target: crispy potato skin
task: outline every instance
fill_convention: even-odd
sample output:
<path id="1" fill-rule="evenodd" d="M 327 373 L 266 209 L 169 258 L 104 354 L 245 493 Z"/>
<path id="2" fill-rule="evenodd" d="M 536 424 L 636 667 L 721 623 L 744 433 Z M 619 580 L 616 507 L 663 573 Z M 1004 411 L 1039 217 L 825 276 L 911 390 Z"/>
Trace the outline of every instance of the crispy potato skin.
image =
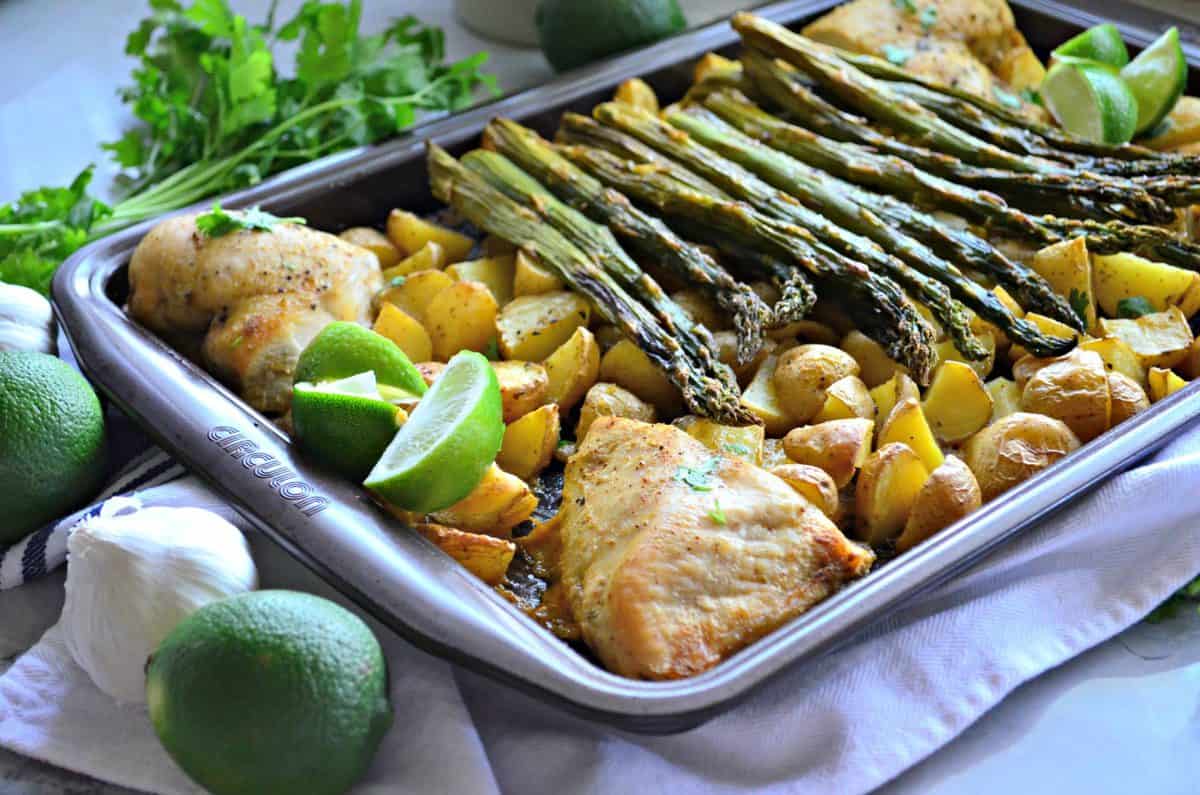
<path id="1" fill-rule="evenodd" d="M 857 538 L 873 545 L 883 543 L 901 531 L 909 517 L 917 496 L 929 474 L 919 455 L 904 443 L 890 443 L 882 446 L 868 457 L 859 474 L 855 490 L 855 534 Z"/>
<path id="2" fill-rule="evenodd" d="M 415 530 L 473 574 L 488 584 L 494 586 L 501 583 L 515 554 L 516 546 L 512 541 L 491 536 L 468 532 L 438 524 L 420 523 L 413 526 Z"/>
<path id="3" fill-rule="evenodd" d="M 552 460 L 560 438 L 560 417 L 558 407 L 554 404 L 548 404 L 526 414 L 506 428 L 501 447 L 496 462 L 502 469 L 526 481 L 536 477 Z"/>
<path id="4" fill-rule="evenodd" d="M 657 415 L 654 406 L 645 402 L 629 391 L 615 384 L 600 381 L 589 389 L 582 405 L 576 430 L 576 439 L 579 444 L 584 440 L 593 422 L 601 417 L 619 417 L 653 423 Z"/>
<path id="5" fill-rule="evenodd" d="M 1087 442 L 1110 428 L 1111 408 L 1107 372 L 1099 355 L 1092 351 L 1077 350 L 1045 365 L 1030 377 L 1023 390 L 1021 404 L 1023 411 L 1041 414 L 1063 421 L 1082 442 Z"/>
<path id="6" fill-rule="evenodd" d="M 771 473 L 785 482 L 806 499 L 819 509 L 828 517 L 836 521 L 840 512 L 840 500 L 837 486 L 830 475 L 818 467 L 802 464 L 785 464 L 769 469 Z"/>
<path id="7" fill-rule="evenodd" d="M 874 424 L 871 420 L 859 419 L 834 420 L 816 425 L 797 428 L 789 432 L 783 441 L 784 452 L 793 462 L 815 466 L 829 473 L 839 488 L 846 486 L 870 453 Z"/>
<path id="8" fill-rule="evenodd" d="M 524 481 L 493 464 L 486 472 L 479 484 L 463 499 L 448 508 L 431 514 L 431 518 L 437 523 L 465 530 L 503 538 L 511 537 L 512 528 L 529 518 L 537 506 L 537 498 Z"/>
<path id="9" fill-rule="evenodd" d="M 1018 412 L 999 419 L 973 436 L 963 448 L 964 460 L 978 481 L 984 502 L 989 501 L 1041 471 L 1078 448 L 1081 441 L 1063 421 L 1039 414 Z"/>
<path id="10" fill-rule="evenodd" d="M 1128 419 L 1150 406 L 1150 402 L 1146 392 L 1138 383 L 1131 378 L 1119 372 L 1108 372 L 1107 377 L 1111 403 L 1110 425 L 1115 426 Z"/>
<path id="11" fill-rule="evenodd" d="M 854 357 L 842 350 L 831 346 L 818 344 L 805 344 L 787 350 L 779 358 L 773 377 L 774 386 L 780 403 L 796 424 L 808 422 L 821 410 L 825 402 L 827 391 L 834 383 L 848 376 L 858 376 L 861 368 Z"/>
<path id="12" fill-rule="evenodd" d="M 548 377 L 547 398 L 558 405 L 562 411 L 567 412 L 580 402 L 598 378 L 601 358 L 599 346 L 591 331 L 584 327 L 579 327 L 573 332 L 572 336 L 543 361 Z"/>
<path id="13" fill-rule="evenodd" d="M 504 423 L 510 424 L 542 405 L 546 402 L 549 380 L 546 370 L 541 364 L 521 361 L 500 361 L 491 363 L 500 387 Z"/>
<path id="14" fill-rule="evenodd" d="M 931 474 L 917 494 L 903 531 L 896 541 L 897 551 L 903 552 L 915 546 L 939 531 L 976 510 L 982 505 L 982 492 L 973 471 L 960 459 L 949 455 L 940 467 Z"/>

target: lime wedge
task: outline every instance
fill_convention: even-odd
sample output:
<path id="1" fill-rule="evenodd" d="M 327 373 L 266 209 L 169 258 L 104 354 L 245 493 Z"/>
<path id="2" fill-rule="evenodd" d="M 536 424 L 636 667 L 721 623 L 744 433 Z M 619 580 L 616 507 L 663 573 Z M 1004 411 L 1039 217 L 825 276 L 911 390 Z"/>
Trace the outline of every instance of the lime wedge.
<path id="1" fill-rule="evenodd" d="M 1160 123 L 1174 107 L 1185 89 L 1187 81 L 1187 67 L 1177 29 L 1172 27 L 1151 44 L 1121 70 L 1121 76 L 1126 82 L 1138 103 L 1138 118 L 1135 133 L 1147 132 Z"/>
<path id="2" fill-rule="evenodd" d="M 388 446 L 363 484 L 388 503 L 412 512 L 427 513 L 449 507 L 469 494 L 480 481 L 500 449 L 504 431 L 499 385 L 494 371 L 485 356 L 464 350 L 453 357 L 440 377 L 426 393 L 409 419 Z"/>
<path id="3" fill-rule="evenodd" d="M 366 475 L 394 437 L 406 414 L 381 396 L 372 370 L 348 378 L 316 384 L 302 382 L 294 385 L 292 403 L 292 423 L 294 435 L 301 448 L 315 460 L 357 481 Z"/>
<path id="4" fill-rule="evenodd" d="M 1053 50 L 1052 55 L 1056 58 L 1068 58 L 1094 61 L 1119 68 L 1125 66 L 1129 61 L 1129 56 L 1124 42 L 1116 26 L 1110 23 L 1106 23 L 1091 28 L 1079 34 Z"/>
<path id="5" fill-rule="evenodd" d="M 1130 90 L 1114 68 L 1095 62 L 1064 60 L 1053 65 L 1041 84 L 1040 93 L 1046 106 L 1064 129 L 1088 140 L 1113 144 L 1127 143 L 1132 137 L 1138 120 L 1138 104 Z"/>
<path id="6" fill-rule="evenodd" d="M 320 383 L 325 381 L 342 379 L 368 371 L 374 371 L 378 384 L 397 387 L 419 395 L 424 394 L 426 385 L 418 370 L 400 348 L 389 339 L 353 322 L 338 321 L 328 325 L 313 339 L 299 356 L 294 375 L 294 382 Z"/>

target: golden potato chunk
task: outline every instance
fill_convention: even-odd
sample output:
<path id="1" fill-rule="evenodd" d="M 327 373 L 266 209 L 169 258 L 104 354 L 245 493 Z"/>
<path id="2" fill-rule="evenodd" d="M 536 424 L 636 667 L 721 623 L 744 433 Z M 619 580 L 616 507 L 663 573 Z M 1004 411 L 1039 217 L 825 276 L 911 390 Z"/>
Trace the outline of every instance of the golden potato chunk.
<path id="1" fill-rule="evenodd" d="M 615 101 L 645 110 L 656 115 L 659 111 L 659 102 L 656 93 L 644 80 L 635 77 L 624 81 L 618 87 L 614 96 Z"/>
<path id="2" fill-rule="evenodd" d="M 1101 319 L 1100 325 L 1105 335 L 1118 338 L 1128 344 L 1144 367 L 1156 367 L 1171 368 L 1183 362 L 1194 339 L 1187 318 L 1178 307 L 1170 306 L 1166 311 L 1147 314 L 1135 319 Z"/>
<path id="3" fill-rule="evenodd" d="M 826 392 L 825 402 L 811 422 L 818 423 L 830 420 L 858 417 L 874 420 L 876 416 L 876 406 L 864 382 L 856 376 L 846 376 L 830 385 Z"/>
<path id="4" fill-rule="evenodd" d="M 458 281 L 475 281 L 483 284 L 488 288 L 498 305 L 502 307 L 513 299 L 514 292 L 515 261 L 513 255 L 502 255 L 461 262 L 447 268 L 446 272 Z"/>
<path id="5" fill-rule="evenodd" d="M 657 415 L 664 418 L 678 416 L 684 409 L 684 402 L 679 388 L 669 380 L 664 372 L 634 343 L 627 339 L 622 339 L 601 356 L 599 375 L 600 380 L 614 383 L 628 390 L 641 399 L 655 406 Z"/>
<path id="6" fill-rule="evenodd" d="M 517 297 L 563 291 L 565 286 L 561 279 L 538 263 L 523 251 L 518 251 L 514 257 L 513 295 Z"/>
<path id="7" fill-rule="evenodd" d="M 400 261 L 402 255 L 398 248 L 382 233 L 378 230 L 370 227 L 353 227 L 343 231 L 338 235 L 341 239 L 370 251 L 376 255 L 382 269 L 390 268 Z"/>
<path id="8" fill-rule="evenodd" d="M 992 397 L 976 372 L 964 362 L 946 361 L 940 364 L 926 393 L 922 410 L 938 440 L 953 443 L 964 440 L 982 428 L 991 418 L 993 407 Z"/>
<path id="9" fill-rule="evenodd" d="M 458 232 L 425 220 L 410 212 L 394 209 L 387 218 L 387 235 L 391 242 L 406 255 L 412 255 L 429 241 L 437 243 L 444 249 L 448 262 L 456 262 L 466 259 L 475 245 L 475 240 Z"/>
<path id="10" fill-rule="evenodd" d="M 1081 442 L 1067 425 L 1059 420 L 1039 414 L 1019 412 L 1002 418 L 983 429 L 969 440 L 963 448 L 965 462 L 974 474 L 979 484 L 984 502 L 991 500 L 1043 470 L 1078 448 Z"/>
<path id="11" fill-rule="evenodd" d="M 698 289 L 688 289 L 672 293 L 670 297 L 693 322 L 703 325 L 711 332 L 733 328 L 728 313 L 723 312 L 706 294 Z"/>
<path id="12" fill-rule="evenodd" d="M 885 419 L 879 433 L 878 443 L 879 447 L 892 443 L 901 443 L 906 445 L 920 457 L 928 471 L 933 471 L 942 464 L 944 456 L 937 442 L 919 401 L 908 397 L 896 405 L 889 416 Z"/>
<path id="13" fill-rule="evenodd" d="M 770 353 L 763 360 L 750 383 L 743 392 L 740 403 L 764 424 L 766 434 L 772 436 L 781 436 L 793 428 L 796 424 L 780 402 L 773 377 L 778 361 L 778 354 Z"/>
<path id="14" fill-rule="evenodd" d="M 993 422 L 1001 418 L 1020 411 L 1021 389 L 1013 380 L 1001 377 L 997 377 L 986 383 L 985 387 L 992 399 L 992 412 L 988 421 Z"/>
<path id="15" fill-rule="evenodd" d="M 840 499 L 837 487 L 832 477 L 821 468 L 809 465 L 791 463 L 773 467 L 769 471 L 792 487 L 792 489 L 805 498 L 831 519 L 836 519 L 840 511 Z"/>
<path id="16" fill-rule="evenodd" d="M 790 349 L 780 355 L 773 377 L 774 386 L 780 404 L 796 424 L 804 423 L 813 419 L 824 405 L 829 387 L 836 382 L 848 376 L 857 376 L 860 371 L 860 366 L 853 356 L 835 347 L 817 344 L 804 344 Z"/>
<path id="17" fill-rule="evenodd" d="M 855 490 L 855 537 L 869 544 L 878 545 L 896 536 L 905 526 L 917 496 L 930 474 L 919 455 L 903 443 L 889 443 L 882 446 L 868 457 L 859 474 Z"/>
<path id="18" fill-rule="evenodd" d="M 1178 304 L 1200 274 L 1148 259 L 1129 253 L 1093 256 L 1093 282 L 1097 301 L 1104 314 L 1112 318 L 1121 317 L 1120 304 L 1124 299 L 1145 298 L 1156 310 L 1161 311 Z"/>
<path id="19" fill-rule="evenodd" d="M 762 465 L 764 438 L 764 428 L 760 425 L 738 426 L 723 425 L 711 419 L 689 416 L 677 422 L 688 434 L 714 451 L 727 456 L 740 458 L 755 465 Z"/>
<path id="20" fill-rule="evenodd" d="M 956 361 L 966 364 L 979 375 L 980 379 L 986 379 L 995 367 L 996 339 L 992 333 L 985 331 L 976 335 L 979 342 L 989 351 L 983 360 L 969 360 L 958 350 L 953 341 L 948 339 L 941 342 L 935 346 L 939 362 Z"/>
<path id="21" fill-rule="evenodd" d="M 846 486 L 871 452 L 874 422 L 864 419 L 833 420 L 833 421 L 794 429 L 784 437 L 783 446 L 786 455 L 792 462 L 815 466 L 830 474 L 838 488 Z"/>
<path id="22" fill-rule="evenodd" d="M 575 329 L 570 338 L 543 361 L 548 377 L 547 399 L 557 404 L 562 412 L 568 411 L 581 401 L 588 390 L 598 379 L 601 358 L 599 347 L 593 334 L 584 326 Z"/>
<path id="23" fill-rule="evenodd" d="M 441 270 L 445 264 L 445 251 L 438 243 L 431 241 L 422 246 L 419 250 L 397 262 L 383 271 L 385 285 L 395 286 L 403 282 L 396 277 L 405 277 L 418 272 L 428 270 Z"/>
<path id="24" fill-rule="evenodd" d="M 539 407 L 507 426 L 496 462 L 502 469 L 526 481 L 530 481 L 549 465 L 557 448 L 561 431 L 558 405 L 550 404 Z"/>
<path id="25" fill-rule="evenodd" d="M 599 417 L 614 416 L 654 423 L 657 414 L 653 405 L 643 401 L 632 393 L 615 384 L 600 382 L 593 385 L 588 391 L 582 404 L 576 430 L 576 443 L 582 442 L 592 423 Z"/>
<path id="26" fill-rule="evenodd" d="M 1146 384 L 1146 371 L 1137 355 L 1127 343 L 1117 337 L 1105 337 L 1100 339 L 1085 341 L 1079 347 L 1084 350 L 1093 351 L 1100 355 L 1108 371 L 1122 374 L 1130 378 L 1139 384 Z"/>
<path id="27" fill-rule="evenodd" d="M 467 532 L 454 528 L 432 523 L 418 523 L 413 526 L 414 530 L 431 542 L 473 574 L 489 585 L 498 585 L 503 581 L 516 550 L 516 545 L 511 541 L 491 536 Z"/>
<path id="28" fill-rule="evenodd" d="M 1107 375 L 1111 404 L 1110 425 L 1115 426 L 1150 406 L 1150 402 L 1145 391 L 1136 381 L 1118 372 L 1109 372 Z"/>
<path id="29" fill-rule="evenodd" d="M 434 359 L 446 361 L 461 350 L 486 351 L 495 338 L 498 306 L 496 301 L 487 287 L 480 283 L 467 281 L 454 283 L 435 295 L 428 305 L 426 312 L 427 327 L 433 344 Z"/>
<path id="30" fill-rule="evenodd" d="M 549 379 L 546 370 L 542 365 L 530 362 L 516 361 L 499 361 L 491 363 L 499 384 L 503 409 L 503 419 L 506 424 L 511 423 L 544 404 L 547 400 Z"/>
<path id="31" fill-rule="evenodd" d="M 1181 378 L 1171 370 L 1157 367 L 1151 367 L 1147 378 L 1150 398 L 1152 402 L 1157 402 L 1185 387 L 1188 382 Z"/>
<path id="32" fill-rule="evenodd" d="M 524 481 L 492 464 L 479 484 L 464 498 L 450 507 L 430 515 L 434 522 L 469 531 L 505 538 L 510 537 L 512 528 L 529 518 L 537 506 L 537 498 Z"/>
<path id="33" fill-rule="evenodd" d="M 1150 135 L 1141 139 L 1138 143 L 1162 151 L 1168 151 L 1200 141 L 1200 99 L 1192 96 L 1182 96 L 1163 121 L 1150 131 Z"/>
<path id="34" fill-rule="evenodd" d="M 907 398 L 920 399 L 920 393 L 918 388 L 911 378 L 904 372 L 897 372 L 890 379 L 870 390 L 870 395 L 876 406 L 876 418 L 881 422 L 887 418 L 897 403 Z"/>
<path id="35" fill-rule="evenodd" d="M 499 334 L 499 346 L 504 358 L 531 361 L 542 361 L 568 340 L 577 328 L 587 326 L 591 316 L 591 307 L 584 297 L 566 291 L 516 297 L 502 309 L 495 323 Z"/>
<path id="36" fill-rule="evenodd" d="M 391 340 L 414 362 L 432 359 L 432 342 L 425 327 L 394 304 L 385 303 L 381 307 L 373 327 L 374 331 Z"/>
<path id="37" fill-rule="evenodd" d="M 896 541 L 897 552 L 904 552 L 982 506 L 982 494 L 975 476 L 969 467 L 959 458 L 949 455 L 940 467 L 931 473 L 916 496 L 903 531 Z"/>
<path id="38" fill-rule="evenodd" d="M 852 330 L 841 341 L 841 349 L 852 356 L 858 364 L 860 369 L 859 375 L 869 388 L 873 388 L 885 382 L 903 367 L 888 356 L 885 350 L 876 342 L 858 330 Z"/>
<path id="39" fill-rule="evenodd" d="M 1094 329 L 1097 321 L 1096 302 L 1092 284 L 1092 268 L 1085 237 L 1076 237 L 1053 244 L 1040 250 L 1029 263 L 1032 270 L 1042 276 L 1056 292 L 1068 300 L 1069 304 L 1084 321 L 1087 329 Z"/>
<path id="40" fill-rule="evenodd" d="M 452 277 L 439 270 L 421 270 L 402 278 L 399 283 L 385 289 L 380 295 L 380 303 L 392 303 L 422 324 L 426 321 L 428 308 L 434 297 L 455 283 Z"/>
<path id="41" fill-rule="evenodd" d="M 1051 360 L 1030 377 L 1023 390 L 1021 403 L 1022 411 L 1042 414 L 1063 421 L 1082 442 L 1087 442 L 1104 432 L 1110 426 L 1111 402 L 1108 386 L 1107 372 L 1098 354 L 1092 351 L 1076 350 L 1062 357 Z"/>
<path id="42" fill-rule="evenodd" d="M 1189 379 L 1194 379 L 1200 376 L 1200 338 L 1197 338 L 1189 348 L 1184 360 L 1177 365 L 1182 375 Z"/>

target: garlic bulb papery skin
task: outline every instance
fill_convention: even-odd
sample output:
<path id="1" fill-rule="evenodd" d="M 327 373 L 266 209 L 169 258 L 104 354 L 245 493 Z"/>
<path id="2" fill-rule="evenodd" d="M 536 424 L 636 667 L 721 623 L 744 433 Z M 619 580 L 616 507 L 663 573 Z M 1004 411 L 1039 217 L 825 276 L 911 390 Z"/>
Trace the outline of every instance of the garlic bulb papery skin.
<path id="1" fill-rule="evenodd" d="M 31 351 L 57 355 L 57 327 L 50 304 L 41 294 L 27 287 L 0 282 L 0 351 Z"/>
<path id="2" fill-rule="evenodd" d="M 237 528 L 213 512 L 195 508 L 150 507 L 96 517 L 74 530 L 69 539 L 65 602 L 60 623 L 71 655 L 103 692 L 124 703 L 145 704 L 145 667 L 149 657 L 180 622 L 205 604 L 257 588 L 257 571 L 245 539 Z"/>

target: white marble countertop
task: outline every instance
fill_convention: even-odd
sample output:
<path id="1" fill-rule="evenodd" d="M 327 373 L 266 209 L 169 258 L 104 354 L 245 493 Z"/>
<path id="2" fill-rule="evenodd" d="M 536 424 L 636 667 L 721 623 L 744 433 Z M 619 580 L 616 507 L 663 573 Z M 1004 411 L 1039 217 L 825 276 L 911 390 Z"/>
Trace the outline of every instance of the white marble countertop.
<path id="1" fill-rule="evenodd" d="M 1200 617 L 1190 612 L 1163 624 L 1140 626 L 1022 687 L 952 743 L 884 788 L 887 793 L 935 795 L 969 792 L 976 795 L 1057 792 L 1182 794 L 1197 792 L 1200 780 Z M 145 12 L 145 0 L 107 0 L 85 3 L 62 0 L 0 0 L 0 125 L 0 201 L 12 198 L 23 188 L 67 182 L 85 162 L 105 163 L 96 142 L 116 139 L 129 119 L 116 100 L 115 89 L 127 79 L 131 63 L 122 54 L 124 37 Z M 446 29 L 452 57 L 485 48 L 493 52 L 492 65 L 506 90 L 518 90 L 546 79 L 550 73 L 539 53 L 485 43 L 456 23 L 448 0 L 367 0 L 363 27 L 377 27 L 387 18 L 409 12 Z M 0 750 L 0 794 L 13 795 L 113 795 L 128 792 Z M 751 3 L 733 0 L 684 0 L 691 20 L 696 23 Z M 1148 0 L 1152 4 L 1200 23 L 1200 1 Z M 263 0 L 235 0 L 234 5 L 253 19 L 269 4 Z M 112 172 L 98 169 L 97 185 L 103 185 Z M 279 3 L 286 10 L 298 2 Z"/>

